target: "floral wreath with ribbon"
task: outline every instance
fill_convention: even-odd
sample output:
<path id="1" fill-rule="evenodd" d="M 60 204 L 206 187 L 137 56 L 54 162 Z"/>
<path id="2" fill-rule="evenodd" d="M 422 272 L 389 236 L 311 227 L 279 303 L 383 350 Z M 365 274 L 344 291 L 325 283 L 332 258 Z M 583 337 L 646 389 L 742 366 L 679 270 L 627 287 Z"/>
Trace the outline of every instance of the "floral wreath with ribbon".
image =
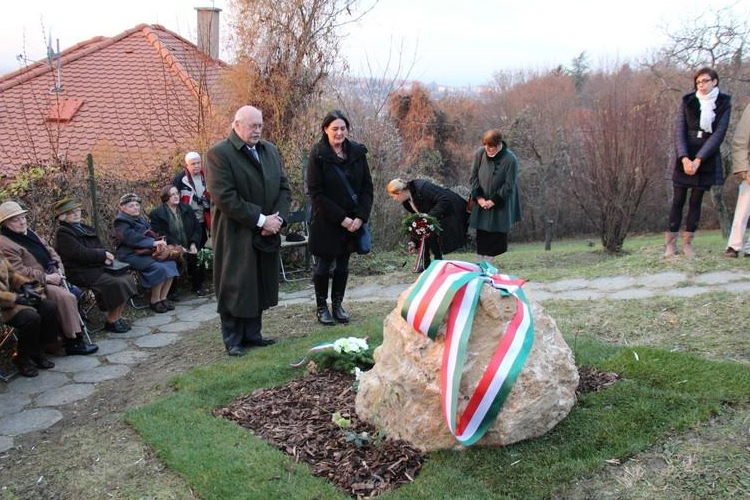
<path id="1" fill-rule="evenodd" d="M 424 267 L 426 248 L 426 242 L 429 237 L 433 235 L 439 235 L 442 230 L 437 218 L 428 214 L 418 213 L 413 213 L 406 216 L 402 221 L 402 230 L 410 239 L 410 241 L 418 245 L 417 259 L 414 266 L 413 271 L 417 272 Z"/>

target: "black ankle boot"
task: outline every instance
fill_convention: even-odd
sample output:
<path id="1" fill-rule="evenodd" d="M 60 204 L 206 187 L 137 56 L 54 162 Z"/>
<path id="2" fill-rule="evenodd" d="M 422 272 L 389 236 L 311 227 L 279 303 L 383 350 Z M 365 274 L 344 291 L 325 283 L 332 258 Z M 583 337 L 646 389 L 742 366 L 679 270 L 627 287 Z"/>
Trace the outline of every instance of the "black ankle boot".
<path id="1" fill-rule="evenodd" d="M 343 310 L 342 305 L 342 299 L 332 298 L 332 313 L 333 317 L 337 322 L 342 323 L 349 323 L 349 317 L 347 313 Z"/>
<path id="2" fill-rule="evenodd" d="M 335 320 L 340 323 L 349 323 L 349 315 L 343 310 L 342 305 L 348 277 L 348 273 L 340 273 L 334 272 L 331 290 L 332 308 L 332 315 Z"/>
<path id="3" fill-rule="evenodd" d="M 20 356 L 16 353 L 12 358 L 12 362 L 17 368 L 19 374 L 25 377 L 36 377 L 39 373 L 35 366 L 34 366 L 29 358 L 25 356 Z"/>
<path id="4" fill-rule="evenodd" d="M 328 309 L 327 303 L 328 289 L 328 283 L 329 279 L 327 275 L 322 276 L 314 275 L 313 278 L 316 300 L 316 314 L 318 321 L 322 324 L 330 326 L 336 324 Z"/>
<path id="5" fill-rule="evenodd" d="M 335 321 L 331 315 L 327 306 L 326 299 L 322 297 L 322 301 L 316 297 L 317 306 L 316 313 L 317 318 L 320 323 L 327 326 L 334 325 Z"/>

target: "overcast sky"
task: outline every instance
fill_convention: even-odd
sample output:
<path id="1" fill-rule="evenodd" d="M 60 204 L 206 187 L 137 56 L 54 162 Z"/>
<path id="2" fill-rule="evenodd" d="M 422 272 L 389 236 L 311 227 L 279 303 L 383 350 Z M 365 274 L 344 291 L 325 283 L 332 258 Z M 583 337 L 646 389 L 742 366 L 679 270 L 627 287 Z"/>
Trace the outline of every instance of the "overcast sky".
<path id="1" fill-rule="evenodd" d="M 378 77 L 388 58 L 389 48 L 397 54 L 402 46 L 405 61 L 415 61 L 411 77 L 427 83 L 434 82 L 449 85 L 484 84 L 500 69 L 547 68 L 568 63 L 584 50 L 593 64 L 636 58 L 663 44 L 663 26 L 678 26 L 707 11 L 727 6 L 741 19 L 750 20 L 750 0 L 703 0 L 696 2 L 681 0 L 570 0 L 566 1 L 544 0 L 468 0 L 445 2 L 438 0 L 381 0 L 360 22 L 347 26 L 348 34 L 342 45 L 342 57 L 348 59 L 352 73 L 368 76 L 364 61 L 368 59 Z M 190 40 L 195 41 L 196 6 L 212 5 L 222 9 L 222 31 L 226 34 L 229 13 L 227 0 L 209 0 L 193 3 L 187 0 L 127 0 L 123 2 L 76 0 L 15 0 L 4 4 L 5 25 L 0 32 L 0 75 L 18 69 L 17 55 L 25 53 L 29 60 L 38 60 L 46 55 L 45 43 L 50 31 L 63 49 L 97 35 L 112 36 L 141 23 L 158 23 Z M 363 5 L 371 4 L 373 0 L 361 0 Z"/>

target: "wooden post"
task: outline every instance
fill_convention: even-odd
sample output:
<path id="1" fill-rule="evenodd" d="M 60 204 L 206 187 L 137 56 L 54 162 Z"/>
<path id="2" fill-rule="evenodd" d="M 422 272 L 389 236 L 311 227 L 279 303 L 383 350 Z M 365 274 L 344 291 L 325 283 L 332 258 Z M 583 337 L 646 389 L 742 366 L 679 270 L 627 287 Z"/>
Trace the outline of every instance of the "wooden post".
<path id="1" fill-rule="evenodd" d="M 97 192 L 94 171 L 93 158 L 91 154 L 89 153 L 86 158 L 88 170 L 88 178 L 90 195 L 92 210 L 91 216 L 94 229 L 95 229 L 97 236 L 101 239 L 102 235 L 100 229 L 97 196 Z"/>

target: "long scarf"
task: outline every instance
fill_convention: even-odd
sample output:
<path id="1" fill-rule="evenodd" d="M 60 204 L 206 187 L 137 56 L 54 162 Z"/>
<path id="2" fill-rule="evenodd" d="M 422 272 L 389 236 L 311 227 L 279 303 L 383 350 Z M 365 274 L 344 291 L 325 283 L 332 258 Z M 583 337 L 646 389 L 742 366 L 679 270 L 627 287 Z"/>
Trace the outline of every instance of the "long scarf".
<path id="1" fill-rule="evenodd" d="M 712 124 L 715 118 L 716 101 L 719 93 L 719 87 L 714 87 L 710 93 L 704 95 L 699 92 L 696 92 L 696 97 L 698 98 L 700 106 L 700 127 L 704 132 L 712 133 Z"/>
<path id="2" fill-rule="evenodd" d="M 172 234 L 182 247 L 187 247 L 188 245 L 187 237 L 185 232 L 179 205 L 177 206 L 175 211 L 172 211 L 170 207 L 165 203 L 164 205 L 169 217 L 168 218 L 169 233 Z"/>
<path id="3" fill-rule="evenodd" d="M 47 271 L 51 264 L 55 262 L 42 241 L 33 231 L 27 230 L 26 234 L 15 232 L 6 227 L 2 227 L 0 230 L 2 234 L 10 239 L 30 252 L 41 266 L 43 270 Z"/>

